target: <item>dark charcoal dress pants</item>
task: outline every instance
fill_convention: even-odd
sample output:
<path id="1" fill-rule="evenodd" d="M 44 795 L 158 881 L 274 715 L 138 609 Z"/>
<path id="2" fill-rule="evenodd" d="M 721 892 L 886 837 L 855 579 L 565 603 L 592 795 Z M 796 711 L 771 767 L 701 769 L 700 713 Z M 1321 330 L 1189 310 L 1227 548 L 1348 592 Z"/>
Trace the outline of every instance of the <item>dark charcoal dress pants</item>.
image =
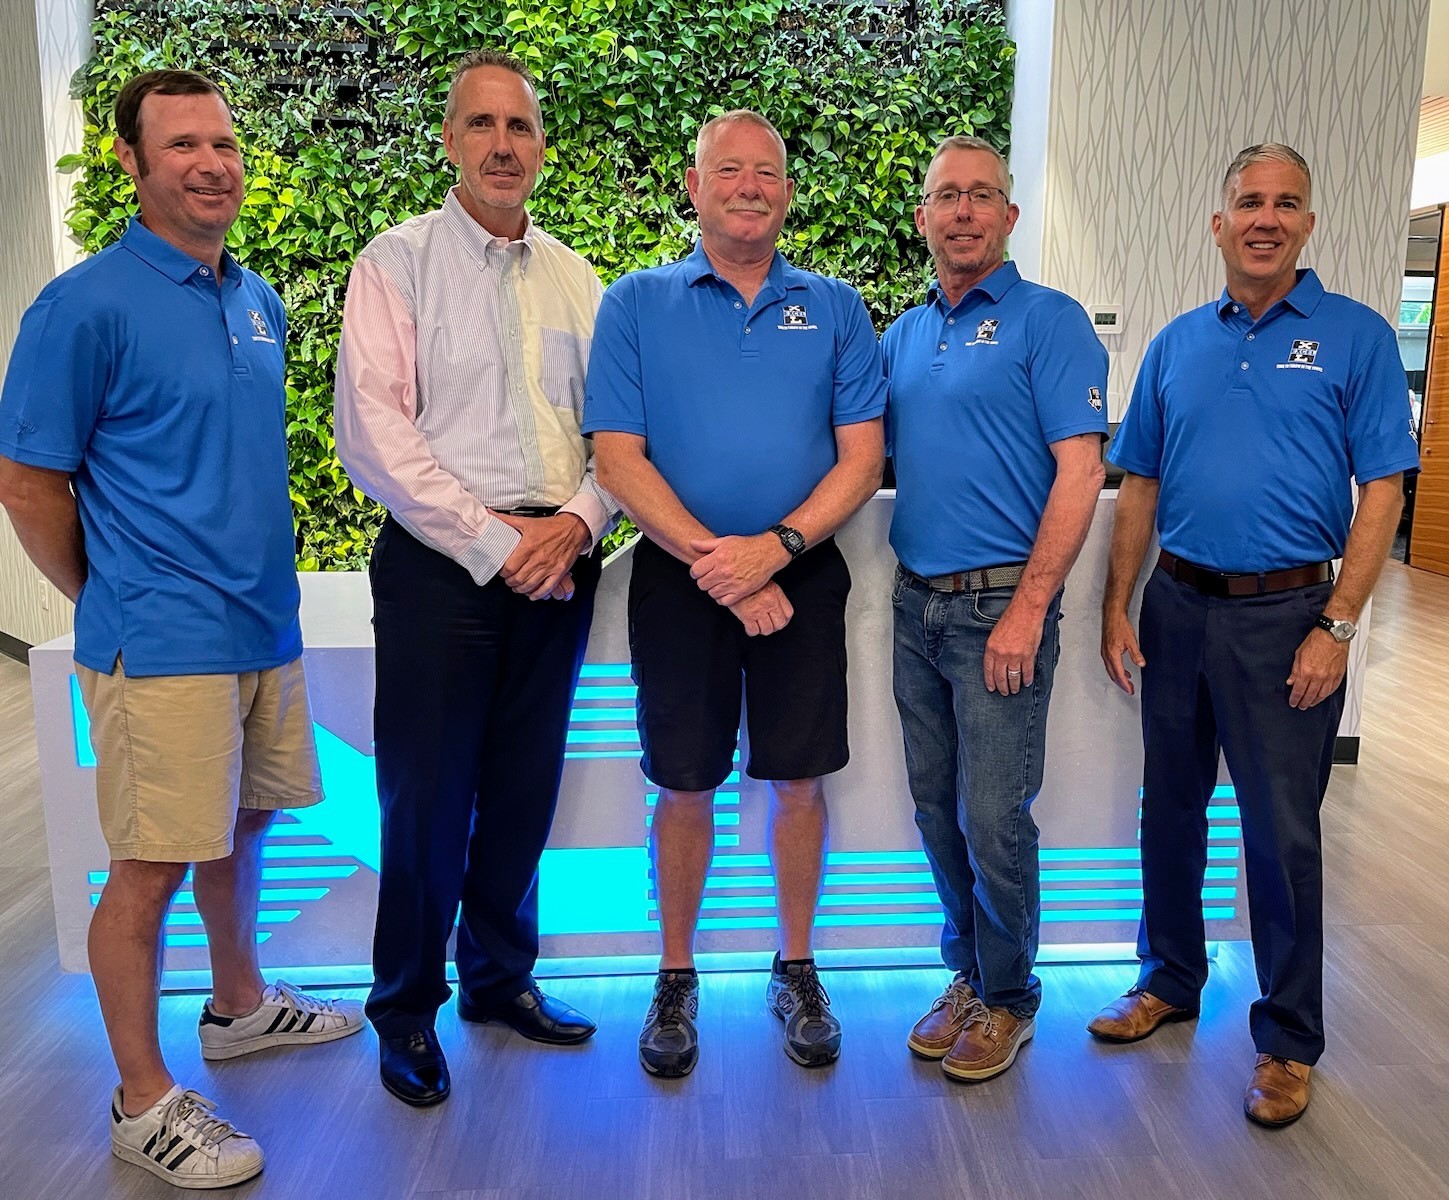
<path id="1" fill-rule="evenodd" d="M 451 995 L 445 976 L 447 942 L 457 921 L 455 960 L 463 994 L 483 1004 L 515 995 L 526 987 L 538 953 L 537 867 L 554 816 L 571 702 L 586 644 L 600 566 L 596 556 L 575 563 L 573 599 L 529 601 L 496 578 L 480 588 L 458 563 L 426 546 L 388 517 L 370 563 L 376 646 L 375 757 L 382 822 L 382 857 L 374 951 L 374 980 L 366 1012 L 381 1037 L 400 1036 L 433 1027 L 436 1011 Z"/>

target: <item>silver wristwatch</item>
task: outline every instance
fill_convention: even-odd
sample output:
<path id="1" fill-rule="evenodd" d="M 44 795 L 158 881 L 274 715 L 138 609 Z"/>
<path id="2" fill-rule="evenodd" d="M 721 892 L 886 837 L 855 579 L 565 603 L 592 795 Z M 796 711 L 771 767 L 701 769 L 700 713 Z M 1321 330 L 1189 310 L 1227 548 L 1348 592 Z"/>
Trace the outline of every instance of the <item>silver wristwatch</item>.
<path id="1" fill-rule="evenodd" d="M 1316 618 L 1316 625 L 1331 635 L 1338 643 L 1346 643 L 1353 639 L 1358 631 L 1358 627 L 1354 622 L 1346 620 L 1335 620 L 1321 615 Z"/>

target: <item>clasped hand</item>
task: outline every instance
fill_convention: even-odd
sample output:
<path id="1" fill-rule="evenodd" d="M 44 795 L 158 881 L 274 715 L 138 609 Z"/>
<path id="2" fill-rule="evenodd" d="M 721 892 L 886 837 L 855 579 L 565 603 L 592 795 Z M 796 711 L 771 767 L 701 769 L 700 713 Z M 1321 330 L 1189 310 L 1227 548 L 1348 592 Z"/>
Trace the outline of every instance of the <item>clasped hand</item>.
<path id="1" fill-rule="evenodd" d="M 765 636 L 782 630 L 793 617 L 793 607 L 778 583 L 771 581 L 755 592 L 728 606 L 730 610 L 743 624 L 748 636 Z"/>
<path id="2" fill-rule="evenodd" d="M 733 535 L 695 540 L 690 543 L 691 549 L 702 556 L 691 566 L 691 574 L 701 589 L 722 605 L 730 607 L 759 592 L 790 559 L 789 553 L 772 533 L 750 536 Z"/>
<path id="3" fill-rule="evenodd" d="M 569 600 L 575 592 L 570 568 L 589 542 L 592 534 L 582 519 L 570 513 L 561 513 L 548 517 L 520 517 L 493 511 L 493 516 L 511 526 L 521 534 L 520 540 L 503 564 L 499 575 L 510 589 L 533 600 L 548 598 Z"/>

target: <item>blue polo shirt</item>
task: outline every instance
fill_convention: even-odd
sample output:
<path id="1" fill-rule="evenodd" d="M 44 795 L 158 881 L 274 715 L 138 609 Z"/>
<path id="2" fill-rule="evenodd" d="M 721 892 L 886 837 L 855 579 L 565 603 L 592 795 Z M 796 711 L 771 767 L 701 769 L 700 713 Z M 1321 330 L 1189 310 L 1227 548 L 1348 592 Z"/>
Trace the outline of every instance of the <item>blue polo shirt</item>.
<path id="1" fill-rule="evenodd" d="M 904 313 L 885 333 L 883 346 L 890 396 L 886 425 L 898 483 L 890 540 L 902 565 L 919 576 L 931 576 L 1025 561 L 1031 553 L 1057 468 L 1050 444 L 1083 433 L 1106 434 L 1107 354 L 1082 307 L 1063 293 L 1022 280 L 1015 264 L 1007 261 L 949 307 L 937 284 L 928 291 L 925 303 Z"/>
<path id="2" fill-rule="evenodd" d="M 838 460 L 833 427 L 872 420 L 885 411 L 885 386 L 877 339 L 860 295 L 843 282 L 795 268 L 777 252 L 762 289 L 751 304 L 715 272 L 699 242 L 681 262 L 625 275 L 606 291 L 596 321 L 588 371 L 583 432 L 616 431 L 645 436 L 647 456 L 688 511 L 716 535 L 761 533 L 799 507 Z"/>
<path id="3" fill-rule="evenodd" d="M 1158 334 L 1149 348 L 1108 459 L 1130 473 L 1160 479 L 1157 522 L 1161 546 L 1187 561 L 1219 571 L 1253 574 L 1342 557 L 1352 516 L 1351 478 L 1363 483 L 1418 467 L 1408 388 L 1393 329 L 1374 311 L 1344 296 L 1325 291 L 1313 270 L 1302 270 L 1291 293 L 1256 320 L 1225 291 L 1219 300 L 1181 315 Z"/>
<path id="4" fill-rule="evenodd" d="M 129 676 L 230 673 L 275 667 L 298 657 L 301 646 L 285 433 L 284 345 L 286 324 L 280 300 L 268 284 L 226 255 L 220 288 L 214 272 L 133 220 L 120 241 L 49 283 L 23 317 L 0 398 L 0 453 L 18 463 L 70 473 L 83 525 L 88 571 L 75 614 L 75 660 L 109 674 L 119 653 Z"/>

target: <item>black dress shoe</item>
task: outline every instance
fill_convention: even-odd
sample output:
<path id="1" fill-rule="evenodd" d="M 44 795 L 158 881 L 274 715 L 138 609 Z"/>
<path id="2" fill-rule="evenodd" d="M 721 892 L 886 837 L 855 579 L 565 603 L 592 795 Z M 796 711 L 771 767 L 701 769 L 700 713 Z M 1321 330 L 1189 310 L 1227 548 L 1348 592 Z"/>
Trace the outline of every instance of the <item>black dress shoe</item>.
<path id="1" fill-rule="evenodd" d="M 545 995 L 533 984 L 527 990 L 512 998 L 487 1004 L 471 1001 L 460 991 L 458 1001 L 458 1013 L 463 1020 L 480 1023 L 494 1021 L 505 1023 L 524 1037 L 542 1043 L 562 1045 L 581 1043 L 593 1035 L 598 1027 L 594 1022 L 576 1009 Z"/>
<path id="2" fill-rule="evenodd" d="M 380 1075 L 383 1085 L 392 1095 L 413 1106 L 424 1107 L 439 1103 L 448 1097 L 451 1085 L 447 1064 L 435 1032 L 431 1029 L 397 1037 L 379 1037 Z"/>

